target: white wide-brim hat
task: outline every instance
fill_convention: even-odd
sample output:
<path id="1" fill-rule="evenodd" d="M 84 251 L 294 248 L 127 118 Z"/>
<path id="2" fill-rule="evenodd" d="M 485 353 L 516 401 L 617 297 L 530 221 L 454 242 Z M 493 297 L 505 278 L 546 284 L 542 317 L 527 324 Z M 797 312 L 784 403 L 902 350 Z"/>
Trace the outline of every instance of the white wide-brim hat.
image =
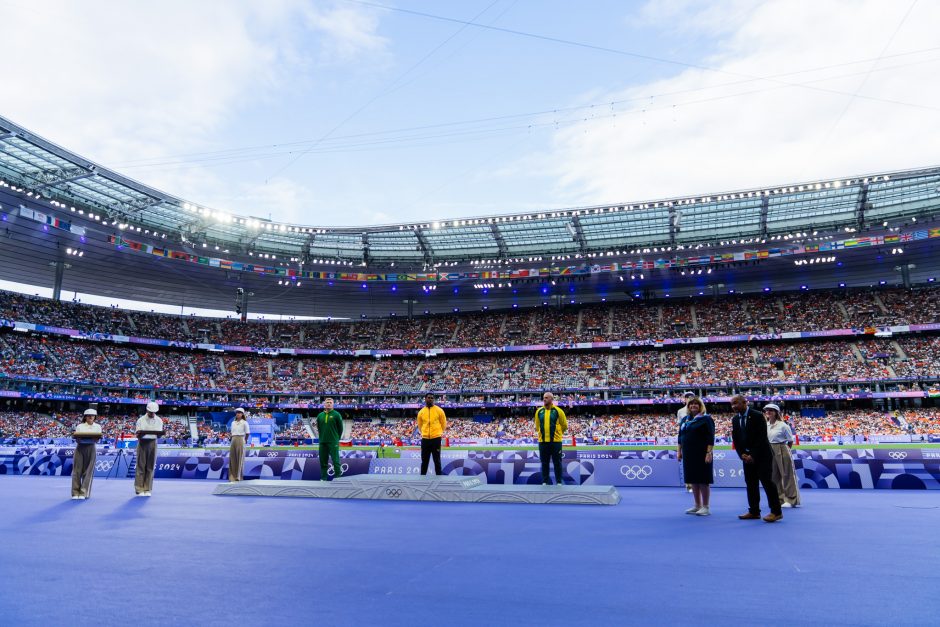
<path id="1" fill-rule="evenodd" d="M 92 408 L 88 408 L 90 409 L 86 409 L 83 413 L 84 416 L 92 415 L 93 416 L 97 416 L 98 414 L 96 410 Z"/>
<path id="2" fill-rule="evenodd" d="M 763 410 L 771 409 L 775 410 L 778 414 L 778 415 L 782 413 L 780 408 L 777 404 L 773 403 L 769 403 L 765 405 L 764 404 Z"/>
<path id="3" fill-rule="evenodd" d="M 241 413 L 245 415 L 247 415 L 247 413 L 244 408 L 243 408 L 240 407 L 235 409 L 235 413 Z"/>
<path id="4" fill-rule="evenodd" d="M 146 407 L 146 411 L 149 412 L 156 413 L 158 412 L 160 408 L 157 402 L 152 401 L 147 403 Z"/>

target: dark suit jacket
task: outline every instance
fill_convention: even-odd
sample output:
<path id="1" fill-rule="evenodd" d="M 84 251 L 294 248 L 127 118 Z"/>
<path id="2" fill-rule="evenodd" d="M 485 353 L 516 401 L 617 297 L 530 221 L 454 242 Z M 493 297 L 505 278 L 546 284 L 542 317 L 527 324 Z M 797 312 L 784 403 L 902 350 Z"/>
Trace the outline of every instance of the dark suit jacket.
<path id="1" fill-rule="evenodd" d="M 741 419 L 739 415 L 734 416 L 732 423 L 732 439 L 735 450 L 739 458 L 745 453 L 750 454 L 757 463 L 769 462 L 772 458 L 773 453 L 768 438 L 766 421 L 762 413 L 752 408 L 747 408 L 746 433 L 741 430 Z"/>

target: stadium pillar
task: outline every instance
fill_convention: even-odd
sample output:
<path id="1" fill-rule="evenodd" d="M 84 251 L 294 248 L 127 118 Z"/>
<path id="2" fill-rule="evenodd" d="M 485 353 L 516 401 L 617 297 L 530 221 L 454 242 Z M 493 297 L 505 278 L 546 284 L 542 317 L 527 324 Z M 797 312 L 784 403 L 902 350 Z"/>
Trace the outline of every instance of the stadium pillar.
<path id="1" fill-rule="evenodd" d="M 56 302 L 61 300 L 61 291 L 63 280 L 65 267 L 65 263 L 62 259 L 55 261 L 55 273 L 53 291 L 53 298 Z"/>
<path id="2" fill-rule="evenodd" d="M 903 264 L 900 268 L 902 283 L 905 289 L 911 289 L 910 269 L 912 264 Z"/>

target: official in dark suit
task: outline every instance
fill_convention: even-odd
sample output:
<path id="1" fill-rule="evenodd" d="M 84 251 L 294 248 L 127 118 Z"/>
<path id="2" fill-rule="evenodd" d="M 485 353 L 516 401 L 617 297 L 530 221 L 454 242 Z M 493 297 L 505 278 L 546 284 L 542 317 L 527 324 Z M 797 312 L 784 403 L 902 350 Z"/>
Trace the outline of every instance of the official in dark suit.
<path id="1" fill-rule="evenodd" d="M 776 522 L 783 518 L 778 492 L 772 478 L 773 452 L 768 439 L 766 421 L 762 413 L 749 407 L 746 399 L 741 395 L 735 395 L 731 401 L 732 408 L 736 413 L 732 423 L 732 437 L 734 448 L 742 462 L 748 501 L 748 512 L 739 516 L 741 520 L 760 519 L 760 493 L 758 481 L 763 487 L 772 512 L 762 519 L 767 522 Z"/>

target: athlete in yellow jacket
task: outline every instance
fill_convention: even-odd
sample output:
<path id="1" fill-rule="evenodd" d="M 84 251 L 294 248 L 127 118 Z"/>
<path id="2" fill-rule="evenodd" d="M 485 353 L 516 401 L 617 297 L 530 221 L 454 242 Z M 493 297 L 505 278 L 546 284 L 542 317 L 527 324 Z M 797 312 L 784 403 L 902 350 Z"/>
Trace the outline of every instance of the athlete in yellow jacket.
<path id="1" fill-rule="evenodd" d="M 417 426 L 421 433 L 421 475 L 426 475 L 430 459 L 433 457 L 436 475 L 442 475 L 441 452 L 441 443 L 443 434 L 446 428 L 447 422 L 443 409 L 435 404 L 435 395 L 429 392 L 425 397 L 425 406 L 419 412 L 417 418 Z"/>
<path id="2" fill-rule="evenodd" d="M 536 410 L 535 417 L 535 426 L 539 444 L 539 453 L 542 469 L 542 483 L 550 486 L 549 473 L 549 460 L 551 460 L 554 467 L 556 483 L 560 485 L 564 484 L 562 463 L 562 440 L 568 425 L 566 416 L 563 410 L 554 404 L 554 395 L 550 392 L 546 392 L 543 396 L 543 406 Z"/>

